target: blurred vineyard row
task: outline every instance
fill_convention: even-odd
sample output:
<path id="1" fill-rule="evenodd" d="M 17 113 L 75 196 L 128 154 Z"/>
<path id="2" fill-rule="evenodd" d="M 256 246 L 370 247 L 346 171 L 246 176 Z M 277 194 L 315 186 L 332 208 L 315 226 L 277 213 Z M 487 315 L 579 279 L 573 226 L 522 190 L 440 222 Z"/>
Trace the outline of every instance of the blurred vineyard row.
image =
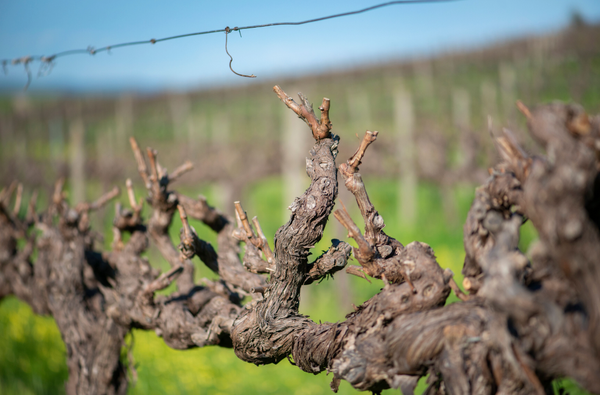
<path id="1" fill-rule="evenodd" d="M 301 91 L 318 106 L 323 96 L 331 98 L 334 129 L 342 138 L 341 150 L 343 158 L 354 149 L 355 135 L 370 129 L 382 133 L 364 170 L 386 178 L 409 172 L 420 180 L 429 180 L 441 184 L 453 184 L 459 181 L 478 182 L 486 175 L 480 172 L 494 162 L 494 151 L 488 135 L 487 115 L 492 117 L 496 134 L 502 126 L 521 131 L 524 123 L 514 107 L 517 99 L 530 104 L 552 100 L 577 101 L 593 112 L 600 106 L 600 48 L 597 41 L 599 26 L 580 26 L 556 34 L 514 41 L 482 49 L 396 63 L 365 69 L 329 73 L 302 78 L 254 83 L 237 88 L 146 96 L 124 94 L 119 97 L 5 97 L 0 99 L 0 183 L 5 184 L 17 178 L 32 187 L 49 187 L 58 176 L 68 176 L 77 184 L 75 200 L 86 198 L 84 185 L 87 178 L 97 180 L 105 184 L 119 182 L 135 173 L 127 139 L 132 134 L 144 145 L 161 148 L 161 162 L 168 167 L 176 166 L 184 157 L 192 160 L 197 169 L 184 180 L 190 184 L 221 182 L 227 199 L 232 194 L 243 197 L 245 187 L 264 177 L 284 174 L 292 165 L 302 170 L 303 162 L 296 163 L 290 154 L 303 158 L 311 139 L 301 128 L 272 92 L 271 87 L 276 83 L 289 93 Z"/>
<path id="2" fill-rule="evenodd" d="M 341 136 L 340 160 L 351 156 L 365 130 L 379 130 L 379 140 L 369 149 L 361 168 L 371 199 L 387 223 L 386 232 L 406 244 L 416 239 L 433 246 L 441 266 L 451 268 L 462 282 L 462 226 L 476 187 L 487 175 L 486 169 L 497 161 L 488 129 L 488 115 L 492 118 L 493 134 L 508 126 L 531 151 L 538 149 L 526 138 L 524 123 L 514 104 L 517 98 L 528 104 L 557 100 L 580 102 L 591 113 L 600 113 L 600 26 L 575 26 L 556 34 L 512 41 L 485 48 L 357 70 L 340 71 L 307 77 L 256 83 L 236 88 L 145 96 L 126 94 L 116 97 L 63 97 L 25 96 L 0 98 L 0 185 L 16 180 L 25 184 L 25 200 L 35 188 L 42 190 L 42 201 L 57 177 L 67 176 L 70 201 L 90 200 L 130 177 L 141 187 L 127 138 L 133 134 L 141 145 L 157 148 L 161 164 L 171 170 L 188 158 L 196 165 L 193 171 L 182 178 L 175 187 L 189 195 L 205 194 L 212 204 L 231 214 L 233 200 L 241 200 L 251 217 L 257 214 L 272 246 L 272 236 L 288 215 L 286 208 L 308 184 L 304 171 L 304 157 L 312 142 L 307 128 L 272 94 L 271 87 L 277 83 L 289 94 L 301 91 L 318 107 L 322 97 L 330 98 L 334 131 Z M 136 365 L 137 384 L 130 389 L 131 394 L 168 393 L 330 393 L 327 375 L 313 377 L 283 361 L 279 366 L 256 367 L 237 360 L 231 350 L 210 348 L 181 352 L 169 349 L 155 334 L 135 330 L 131 338 L 133 361 L 124 349 L 123 360 Z M 53 319 L 34 316 L 27 306 L 12 298 L 0 302 L 0 393 L 61 393 L 67 373 L 62 342 Z M 372 283 L 340 273 L 332 280 L 306 288 L 300 311 L 322 321 L 342 320 L 348 312 L 378 291 L 382 285 L 376 280 Z M 109 206 L 95 215 L 94 229 L 105 236 L 104 247 L 109 247 L 113 210 Z M 332 220 L 314 254 L 326 249 L 332 237 L 347 239 L 341 227 Z M 352 198 L 342 187 L 339 195 L 360 225 Z M 193 223 L 200 237 L 215 243 L 214 235 L 200 223 Z M 525 249 L 536 234 L 528 224 L 522 230 L 522 245 Z M 164 269 L 168 266 L 153 249 L 148 256 L 152 263 Z M 198 279 L 214 275 L 198 265 Z M 348 384 L 343 383 L 339 393 L 355 393 Z M 178 221 L 171 228 L 173 240 L 178 240 Z"/>

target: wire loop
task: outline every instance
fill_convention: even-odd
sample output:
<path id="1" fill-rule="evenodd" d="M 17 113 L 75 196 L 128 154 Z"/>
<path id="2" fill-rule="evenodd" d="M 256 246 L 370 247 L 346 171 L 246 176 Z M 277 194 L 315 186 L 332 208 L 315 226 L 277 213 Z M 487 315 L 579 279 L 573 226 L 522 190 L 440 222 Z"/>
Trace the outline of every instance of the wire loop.
<path id="1" fill-rule="evenodd" d="M 256 78 L 255 74 L 249 75 L 241 74 L 233 70 L 232 66 L 233 58 L 229 52 L 228 53 L 227 42 L 227 37 L 231 30 L 228 26 L 225 29 L 225 49 L 227 54 L 230 58 L 229 67 L 232 72 L 237 75 L 242 77 L 251 78 Z"/>

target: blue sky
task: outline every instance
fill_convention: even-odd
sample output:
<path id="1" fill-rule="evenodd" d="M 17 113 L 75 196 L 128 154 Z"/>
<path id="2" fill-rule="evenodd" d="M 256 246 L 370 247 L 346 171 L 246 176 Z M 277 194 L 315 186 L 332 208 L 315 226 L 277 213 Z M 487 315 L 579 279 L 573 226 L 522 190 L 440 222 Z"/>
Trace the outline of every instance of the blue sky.
<path id="1" fill-rule="evenodd" d="M 321 72 L 386 61 L 399 57 L 432 54 L 437 52 L 477 46 L 507 38 L 553 31 L 567 25 L 572 11 L 577 10 L 590 22 L 600 22 L 600 0 L 463 0 L 446 3 L 399 5 L 383 8 L 366 13 L 299 26 L 273 27 L 243 31 L 241 39 L 237 33 L 229 36 L 229 49 L 234 58 L 233 67 L 237 72 L 257 75 L 257 82 L 283 76 Z M 291 2 L 273 1 L 252 2 L 231 0 L 226 2 L 182 1 L 163 2 L 153 1 L 86 1 L 0 0 L 0 59 L 30 55 L 49 55 L 63 50 L 103 46 L 127 41 L 144 40 L 198 31 L 275 22 L 293 22 L 362 8 L 377 4 L 377 0 L 345 1 L 336 0 Z M 70 89 L 79 91 L 118 90 L 185 90 L 206 86 L 239 84 L 248 82 L 230 72 L 228 65 L 229 59 L 224 50 L 224 33 L 218 33 L 148 45 L 113 50 L 110 54 L 78 55 L 58 59 L 50 75 L 37 78 L 38 64 L 31 65 L 34 77 L 30 90 Z M 9 75 L 0 75 L 0 90 L 20 91 L 27 80 L 23 67 L 9 67 Z"/>

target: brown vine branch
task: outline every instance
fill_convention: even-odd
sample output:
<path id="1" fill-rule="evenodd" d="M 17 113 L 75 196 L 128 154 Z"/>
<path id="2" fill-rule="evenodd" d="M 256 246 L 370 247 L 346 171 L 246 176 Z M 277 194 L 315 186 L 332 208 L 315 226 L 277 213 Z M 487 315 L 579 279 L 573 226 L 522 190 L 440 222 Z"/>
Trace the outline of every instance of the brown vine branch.
<path id="1" fill-rule="evenodd" d="M 104 194 L 99 198 L 97 200 L 90 204 L 88 210 L 97 210 L 104 206 L 106 204 L 111 200 L 118 196 L 120 193 L 120 188 L 116 186 L 112 189 L 112 190 Z"/>
<path id="2" fill-rule="evenodd" d="M 188 221 L 187 216 L 185 209 L 182 205 L 177 205 L 177 209 L 178 209 L 183 228 L 180 236 L 181 244 L 180 250 L 181 252 L 181 260 L 190 259 L 193 257 L 196 252 L 195 250 L 194 233 L 191 228 Z"/>
<path id="3" fill-rule="evenodd" d="M 524 105 L 519 99 L 516 103 L 517 107 L 520 111 L 528 120 L 532 119 L 532 116 L 530 111 L 529 108 Z"/>
<path id="4" fill-rule="evenodd" d="M 236 211 L 237 217 L 242 225 L 247 237 L 254 245 L 258 247 L 259 243 L 256 239 L 256 237 L 248 220 L 247 214 L 243 209 L 239 201 L 235 201 L 234 206 Z"/>
<path id="5" fill-rule="evenodd" d="M 503 136 L 499 137 L 495 139 L 496 146 L 502 158 L 510 167 L 519 181 L 523 183 L 528 176 L 535 158 L 528 155 L 519 144 L 515 136 L 510 130 L 503 128 Z"/>
<path id="6" fill-rule="evenodd" d="M 354 196 L 359 207 L 365 226 L 365 238 L 372 247 L 382 248 L 383 259 L 393 254 L 394 250 L 403 247 L 400 243 L 386 235 L 382 230 L 385 226 L 384 221 L 370 201 L 366 188 L 361 176 L 357 171 L 360 164 L 369 145 L 375 141 L 379 132 L 366 131 L 356 152 L 347 161 L 339 166 L 339 170 L 345 180 L 345 186 Z"/>
<path id="7" fill-rule="evenodd" d="M 157 151 L 147 146 L 147 155 L 149 160 L 150 172 L 150 181 L 152 188 L 154 194 L 156 199 L 160 194 L 160 179 L 157 158 L 156 158 L 158 154 Z"/>
<path id="8" fill-rule="evenodd" d="M 193 168 L 193 163 L 188 160 L 178 167 L 170 174 L 169 175 L 169 183 L 173 182 L 184 174 L 192 170 Z"/>
<path id="9" fill-rule="evenodd" d="M 157 279 L 145 286 L 144 293 L 149 297 L 157 291 L 167 288 L 184 270 L 183 266 L 177 266 L 172 268 L 168 271 L 160 275 Z"/>
<path id="10" fill-rule="evenodd" d="M 13 211 L 14 214 L 17 215 L 19 214 L 21 208 L 21 204 L 23 191 L 23 187 L 22 183 L 19 183 L 17 189 Z"/>
<path id="11" fill-rule="evenodd" d="M 300 92 L 298 95 L 302 103 L 301 105 L 297 103 L 289 96 L 277 85 L 274 85 L 273 90 L 284 104 L 298 115 L 301 119 L 305 121 L 312 131 L 314 139 L 318 141 L 322 139 L 331 137 L 331 129 L 332 125 L 329 118 L 330 99 L 326 98 L 323 98 L 322 105 L 318 108 L 321 112 L 321 119 L 317 120 L 312 106 L 304 96 Z"/>
<path id="12" fill-rule="evenodd" d="M 247 215 L 239 201 L 235 201 L 234 204 L 237 217 L 240 221 L 246 234 L 247 239 L 257 248 L 262 251 L 269 265 L 274 264 L 274 255 L 268 244 L 267 240 L 258 221 L 257 217 L 252 218 L 253 223 L 256 228 L 259 235 L 258 237 L 255 235 L 248 219 Z"/>
<path id="13" fill-rule="evenodd" d="M 126 181 L 127 196 L 128 196 L 129 203 L 134 212 L 137 216 L 139 216 L 143 208 L 143 202 L 144 202 L 143 198 L 140 198 L 139 201 L 136 201 L 135 193 L 133 187 L 132 181 L 128 178 Z"/>
<path id="14" fill-rule="evenodd" d="M 450 287 L 454 293 L 460 300 L 464 302 L 469 300 L 469 295 L 465 294 L 460 288 L 453 278 L 454 274 L 451 269 L 447 268 L 444 272 L 444 276 L 448 279 L 448 283 Z"/>
<path id="15" fill-rule="evenodd" d="M 359 266 L 349 266 L 347 267 L 346 268 L 346 273 L 362 278 L 371 283 L 371 282 L 366 275 L 363 268 Z"/>
<path id="16" fill-rule="evenodd" d="M 367 148 L 372 143 L 377 139 L 378 132 L 376 131 L 372 132 L 367 130 L 362 140 L 360 145 L 357 150 L 347 162 L 348 163 L 340 165 L 340 170 L 344 172 L 345 177 L 355 173 L 358 171 L 358 167 L 361 163 Z"/>
<path id="17" fill-rule="evenodd" d="M 146 163 L 143 155 L 134 137 L 130 137 L 130 142 L 138 167 L 138 171 L 143 181 L 146 188 L 148 188 L 149 182 L 149 175 Z"/>
<path id="18" fill-rule="evenodd" d="M 53 201 L 54 205 L 59 206 L 63 200 L 64 198 L 63 190 L 65 179 L 61 177 L 56 181 L 53 196 Z"/>
<path id="19" fill-rule="evenodd" d="M 347 229 L 349 236 L 355 240 L 359 248 L 354 250 L 354 255 L 365 271 L 370 276 L 375 277 L 378 273 L 373 272 L 374 268 L 372 264 L 373 263 L 374 253 L 372 247 L 363 236 L 345 208 L 335 210 L 333 214 L 338 221 Z"/>
<path id="20" fill-rule="evenodd" d="M 36 210 L 37 199 L 38 195 L 38 191 L 34 190 L 32 194 L 31 198 L 28 204 L 28 207 L 26 219 L 29 223 L 37 221 Z"/>
<path id="21" fill-rule="evenodd" d="M 274 264 L 274 256 L 272 251 L 269 245 L 266 237 L 263 232 L 257 217 L 256 216 L 252 218 L 253 224 L 256 229 L 258 234 L 258 238 L 260 241 L 260 246 L 257 246 L 265 255 L 269 264 Z"/>
<path id="22" fill-rule="evenodd" d="M 320 256 L 312 263 L 308 266 L 310 267 L 304 285 L 307 285 L 320 280 L 328 276 L 333 276 L 333 274 L 343 269 L 346 265 L 351 253 L 352 247 L 347 243 L 333 238 L 331 247 Z"/>

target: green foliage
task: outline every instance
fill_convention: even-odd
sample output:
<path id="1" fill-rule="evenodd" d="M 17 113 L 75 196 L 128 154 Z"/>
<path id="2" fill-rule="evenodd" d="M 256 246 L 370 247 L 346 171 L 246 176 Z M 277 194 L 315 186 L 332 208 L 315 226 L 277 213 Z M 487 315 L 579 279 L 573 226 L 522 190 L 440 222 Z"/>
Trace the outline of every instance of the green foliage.
<path id="1" fill-rule="evenodd" d="M 7 394 L 51 394 L 64 393 L 64 383 L 68 376 L 65 347 L 55 322 L 51 317 L 42 317 L 34 315 L 29 306 L 10 296 L 0 303 L 0 393 Z"/>

